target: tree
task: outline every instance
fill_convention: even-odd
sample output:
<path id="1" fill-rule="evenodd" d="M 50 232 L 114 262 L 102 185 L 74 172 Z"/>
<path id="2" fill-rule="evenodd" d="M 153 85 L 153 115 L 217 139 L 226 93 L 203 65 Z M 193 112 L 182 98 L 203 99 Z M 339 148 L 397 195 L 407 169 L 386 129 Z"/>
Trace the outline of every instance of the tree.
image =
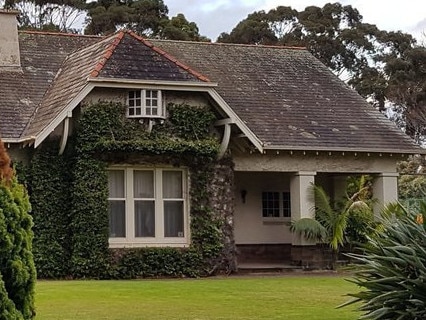
<path id="1" fill-rule="evenodd" d="M 411 35 L 400 32 L 387 32 L 379 29 L 374 25 L 363 22 L 361 14 L 351 6 L 343 6 L 338 3 L 328 3 L 322 7 L 310 6 L 299 12 L 290 7 L 280 6 L 267 12 L 260 11 L 250 14 L 229 33 L 221 33 L 217 42 L 230 42 L 235 43 L 298 46 L 306 47 L 310 52 L 350 85 L 382 112 L 390 113 L 392 119 L 412 137 L 420 143 L 426 133 L 426 114 L 424 110 L 426 105 L 426 48 L 418 45 Z"/>
<path id="2" fill-rule="evenodd" d="M 218 39 L 218 42 L 232 43 L 253 44 L 275 44 L 278 40 L 273 31 L 269 29 L 269 23 L 266 18 L 267 17 L 264 11 L 260 11 L 249 15 L 246 19 L 242 21 L 232 30 L 230 34 L 225 33 L 221 33 Z"/>
<path id="3" fill-rule="evenodd" d="M 79 18 L 83 16 L 86 3 L 85 0 L 5 0 L 4 6 L 6 8 L 19 10 L 19 17 L 18 15 L 19 27 L 22 29 L 48 30 L 66 32 L 77 32 L 78 27 L 77 26 Z"/>
<path id="4" fill-rule="evenodd" d="M 413 137 L 418 143 L 425 143 L 426 127 L 426 47 L 402 47 L 398 56 L 393 52 L 386 54 L 383 60 L 386 62 L 384 72 L 388 79 L 388 84 L 386 90 L 386 97 L 393 102 L 393 109 L 398 116 L 395 120 L 399 122 L 400 126 L 405 128 L 406 133 Z"/>
<path id="5" fill-rule="evenodd" d="M 206 37 L 199 34 L 199 30 L 197 26 L 194 22 L 189 22 L 182 13 L 177 14 L 177 16 L 173 17 L 165 22 L 161 32 L 161 38 L 165 39 L 174 40 L 197 41 L 203 41 L 208 42 L 211 40 Z"/>
<path id="6" fill-rule="evenodd" d="M 29 198 L 23 186 L 18 183 L 10 166 L 10 159 L 6 152 L 3 142 L 0 139 L 0 319 L 33 319 L 35 315 L 34 302 L 34 288 L 36 276 L 34 263 L 31 250 L 32 242 L 32 220 L 29 214 L 30 207 Z"/>
<path id="7" fill-rule="evenodd" d="M 319 59 L 337 74 L 346 74 L 350 76 L 361 67 L 367 64 L 366 53 L 374 48 L 373 39 L 369 41 L 369 37 L 374 37 L 378 30 L 375 26 L 362 23 L 362 17 L 356 9 L 336 3 L 332 4 L 328 3 L 322 8 L 310 6 L 299 12 L 289 7 L 280 6 L 267 12 L 261 11 L 251 14 L 234 28 L 229 35 L 222 33 L 218 40 L 220 42 L 227 42 L 257 44 L 274 44 L 306 47 Z"/>
<path id="8" fill-rule="evenodd" d="M 127 0 L 123 1 L 117 0 L 100 0 L 88 3 L 88 15 L 87 20 L 88 24 L 85 30 L 85 34 L 105 34 L 113 32 L 122 27 L 130 29 L 144 36 L 151 37 L 155 37 L 160 33 L 162 24 L 167 20 L 168 9 L 162 0 Z"/>
<path id="9" fill-rule="evenodd" d="M 420 155 L 415 155 L 404 161 L 398 162 L 398 171 L 400 174 L 398 181 L 398 191 L 399 201 L 409 210 L 419 209 L 420 202 L 426 197 L 426 160 L 424 156 Z"/>
<path id="10" fill-rule="evenodd" d="M 211 40 L 199 34 L 199 30 L 195 22 L 188 21 L 182 13 L 173 18 L 169 19 L 168 14 L 168 9 L 162 0 L 128 0 L 124 1 L 114 0 L 99 0 L 97 1 L 88 3 L 88 24 L 85 30 L 85 34 L 106 34 L 114 32 L 121 28 L 127 28 L 145 37 L 175 40 L 206 41 Z"/>

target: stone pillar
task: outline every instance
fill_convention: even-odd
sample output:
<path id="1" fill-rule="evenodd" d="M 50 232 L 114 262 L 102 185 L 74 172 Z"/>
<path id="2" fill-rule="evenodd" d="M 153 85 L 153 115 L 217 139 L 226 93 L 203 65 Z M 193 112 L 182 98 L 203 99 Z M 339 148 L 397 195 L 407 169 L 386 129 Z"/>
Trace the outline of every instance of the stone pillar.
<path id="1" fill-rule="evenodd" d="M 373 198 L 377 199 L 377 203 L 375 205 L 374 209 L 375 215 L 378 215 L 384 206 L 390 202 L 395 202 L 398 198 L 398 194 L 397 183 L 398 173 L 394 172 L 387 172 L 385 173 L 381 173 L 375 176 L 373 186 Z"/>
<path id="2" fill-rule="evenodd" d="M 290 183 L 291 205 L 292 220 L 297 220 L 303 218 L 314 218 L 314 213 L 313 209 L 315 205 L 313 194 L 311 188 L 311 184 L 315 183 L 315 178 L 316 172 L 297 172 L 291 179 Z M 292 245 L 313 245 L 314 243 L 310 242 L 295 234 L 293 237 Z"/>

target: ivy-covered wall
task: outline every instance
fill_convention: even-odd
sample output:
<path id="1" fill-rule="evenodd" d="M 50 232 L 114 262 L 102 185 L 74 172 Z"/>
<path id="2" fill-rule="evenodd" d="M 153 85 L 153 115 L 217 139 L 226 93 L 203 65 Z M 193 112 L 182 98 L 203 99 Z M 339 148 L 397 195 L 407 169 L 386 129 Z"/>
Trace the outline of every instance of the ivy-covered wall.
<path id="1" fill-rule="evenodd" d="M 37 148 L 31 161 L 30 182 L 27 181 L 31 197 L 32 213 L 34 224 L 33 229 L 35 236 L 33 242 L 33 251 L 38 277 L 45 278 L 58 278 L 67 276 L 69 274 L 71 251 L 71 234 L 69 226 L 71 225 L 71 218 L 70 211 L 72 183 L 72 157 L 68 158 L 64 156 L 58 156 L 59 141 L 45 142 L 41 147 Z"/>
<path id="2" fill-rule="evenodd" d="M 124 278 L 170 276 L 199 276 L 212 274 L 224 270 L 228 272 L 235 270 L 235 246 L 233 241 L 232 220 L 233 171 L 231 159 L 217 160 L 219 141 L 212 132 L 215 115 L 207 107 L 168 104 L 168 118 L 164 121 L 157 121 L 150 132 L 147 124 L 124 117 L 125 108 L 121 103 L 101 102 L 83 108 L 72 139 L 64 155 L 59 156 L 56 147 L 57 141 L 51 144 L 45 143 L 36 153 L 32 161 L 30 179 L 35 227 L 36 264 L 40 278 Z M 147 165 L 155 164 L 188 167 L 190 179 L 190 198 L 191 244 L 189 248 L 162 248 L 108 249 L 108 197 L 106 168 L 113 164 L 134 164 Z"/>

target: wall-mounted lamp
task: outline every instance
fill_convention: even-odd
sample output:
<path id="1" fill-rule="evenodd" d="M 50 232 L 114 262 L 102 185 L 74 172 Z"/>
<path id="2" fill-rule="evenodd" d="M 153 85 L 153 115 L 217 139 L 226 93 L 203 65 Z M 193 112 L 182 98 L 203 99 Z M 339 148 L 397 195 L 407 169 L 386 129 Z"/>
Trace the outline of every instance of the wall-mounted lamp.
<path id="1" fill-rule="evenodd" d="M 246 203 L 246 200 L 247 190 L 243 189 L 242 191 L 241 189 L 241 195 L 242 203 Z"/>

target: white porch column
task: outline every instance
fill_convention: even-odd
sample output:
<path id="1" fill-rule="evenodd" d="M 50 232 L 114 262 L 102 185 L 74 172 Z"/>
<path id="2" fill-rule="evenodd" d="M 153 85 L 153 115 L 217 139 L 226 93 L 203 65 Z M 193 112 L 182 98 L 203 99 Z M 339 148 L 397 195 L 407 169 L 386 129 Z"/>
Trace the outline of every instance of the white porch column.
<path id="1" fill-rule="evenodd" d="M 395 172 L 385 172 L 387 173 L 382 173 L 375 176 L 373 184 L 373 198 L 377 199 L 377 203 L 375 204 L 374 211 L 377 216 L 382 209 L 387 203 L 395 201 L 398 199 L 397 179 L 399 174 Z"/>
<path id="2" fill-rule="evenodd" d="M 314 198 L 312 194 L 311 185 L 315 182 L 315 178 L 316 172 L 308 172 L 300 171 L 291 177 L 290 184 L 291 206 L 291 212 L 293 220 L 297 220 L 303 218 L 313 218 L 313 208 L 315 205 Z M 294 234 L 292 244 L 295 245 L 312 245 L 313 243 L 304 239 L 298 235 Z"/>

